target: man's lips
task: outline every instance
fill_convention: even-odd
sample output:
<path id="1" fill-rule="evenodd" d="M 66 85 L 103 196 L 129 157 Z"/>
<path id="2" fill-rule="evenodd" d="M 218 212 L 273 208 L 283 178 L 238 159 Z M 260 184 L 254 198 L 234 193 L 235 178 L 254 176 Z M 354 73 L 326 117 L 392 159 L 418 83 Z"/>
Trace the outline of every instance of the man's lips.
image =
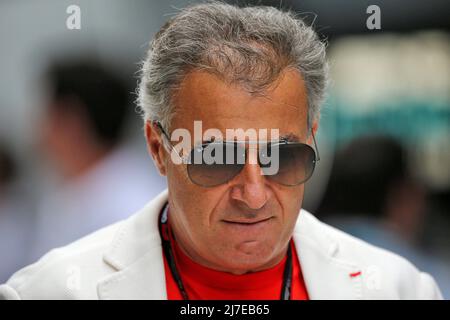
<path id="1" fill-rule="evenodd" d="M 239 239 L 243 241 L 255 241 L 264 238 L 269 235 L 274 226 L 275 216 L 270 216 L 272 217 L 256 218 L 251 219 L 237 218 L 226 219 L 220 220 L 224 223 L 222 225 L 226 234 L 229 239 L 235 239 L 232 241 L 238 241 Z"/>
<path id="2" fill-rule="evenodd" d="M 250 219 L 235 219 L 229 220 L 227 219 L 221 220 L 227 223 L 235 224 L 248 225 L 252 225 L 267 221 L 274 217 L 266 217 L 268 218 Z"/>

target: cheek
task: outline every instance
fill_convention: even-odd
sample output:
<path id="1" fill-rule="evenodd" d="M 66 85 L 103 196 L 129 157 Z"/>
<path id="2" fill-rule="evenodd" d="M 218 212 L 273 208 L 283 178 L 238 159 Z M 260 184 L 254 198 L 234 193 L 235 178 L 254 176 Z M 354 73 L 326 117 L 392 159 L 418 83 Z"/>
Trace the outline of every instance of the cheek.
<path id="1" fill-rule="evenodd" d="M 301 185 L 293 187 L 283 187 L 274 191 L 282 208 L 282 212 L 284 213 L 283 219 L 285 223 L 289 224 L 296 220 L 297 215 L 300 210 L 302 206 L 304 194 L 304 185 Z"/>
<path id="2" fill-rule="evenodd" d="M 192 183 L 190 181 L 187 175 L 186 168 L 184 165 L 177 165 L 173 163 L 169 154 L 165 159 L 165 163 L 167 179 L 169 192 L 175 196 L 175 200 L 179 196 L 183 197 L 184 194 L 189 192 Z"/>
<path id="3" fill-rule="evenodd" d="M 174 165 L 170 163 L 167 168 L 167 177 L 170 195 L 170 197 L 174 202 L 173 204 L 179 212 L 183 212 L 183 223 L 185 227 L 196 231 L 199 236 L 207 235 L 210 230 L 213 217 L 212 217 L 214 209 L 221 200 L 221 192 L 215 188 L 203 188 L 191 182 L 184 166 Z"/>
<path id="4" fill-rule="evenodd" d="M 293 190 L 293 193 L 291 197 L 291 202 L 290 200 L 289 204 L 294 212 L 298 212 L 301 209 L 303 201 L 304 195 L 304 186 L 302 185 L 298 187 L 297 186 L 298 190 Z"/>

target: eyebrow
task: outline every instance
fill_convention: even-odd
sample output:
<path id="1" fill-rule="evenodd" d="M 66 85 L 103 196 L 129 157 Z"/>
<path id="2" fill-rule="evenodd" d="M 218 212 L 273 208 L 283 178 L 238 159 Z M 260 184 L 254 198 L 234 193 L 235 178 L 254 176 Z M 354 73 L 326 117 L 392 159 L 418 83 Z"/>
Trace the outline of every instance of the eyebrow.
<path id="1" fill-rule="evenodd" d="M 299 142 L 300 140 L 300 139 L 296 134 L 292 133 L 286 133 L 288 134 L 282 135 L 278 138 L 281 140 L 283 140 L 289 142 Z"/>
<path id="2" fill-rule="evenodd" d="M 299 136 L 291 132 L 287 133 L 287 134 L 279 136 L 279 137 L 278 141 L 295 142 L 299 142 L 300 140 Z M 208 144 L 214 142 L 218 142 L 218 143 L 222 142 L 226 142 L 226 140 L 216 139 L 205 139 L 207 140 L 202 140 L 199 144 L 199 145 L 204 144 Z M 276 141 L 271 141 L 274 142 Z"/>

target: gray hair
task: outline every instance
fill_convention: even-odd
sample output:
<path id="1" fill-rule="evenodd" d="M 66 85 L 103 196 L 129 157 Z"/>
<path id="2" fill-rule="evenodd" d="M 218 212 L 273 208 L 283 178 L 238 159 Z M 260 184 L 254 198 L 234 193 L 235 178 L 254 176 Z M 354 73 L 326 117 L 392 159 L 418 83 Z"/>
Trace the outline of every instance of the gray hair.
<path id="1" fill-rule="evenodd" d="M 320 106 L 324 99 L 328 78 L 328 65 L 326 60 L 325 45 L 310 26 L 292 12 L 284 12 L 272 7 L 259 6 L 249 7 L 239 7 L 219 2 L 209 2 L 192 6 L 182 10 L 168 21 L 159 31 L 151 42 L 147 57 L 143 63 L 138 91 L 138 103 L 145 121 L 160 121 L 164 128 L 169 128 L 174 111 L 172 104 L 173 96 L 185 76 L 192 70 L 205 70 L 218 76 L 225 81 L 242 85 L 248 92 L 256 94 L 263 92 L 268 86 L 274 82 L 285 68 L 293 68 L 299 71 L 303 78 L 307 91 L 308 113 L 307 125 L 310 130 L 314 120 L 319 118 Z"/>

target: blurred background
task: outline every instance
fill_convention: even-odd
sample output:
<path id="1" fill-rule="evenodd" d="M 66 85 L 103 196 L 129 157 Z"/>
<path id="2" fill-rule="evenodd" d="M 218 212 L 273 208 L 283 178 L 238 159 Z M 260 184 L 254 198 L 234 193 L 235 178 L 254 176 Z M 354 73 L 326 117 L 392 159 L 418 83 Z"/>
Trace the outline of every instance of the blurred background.
<path id="1" fill-rule="evenodd" d="M 129 216 L 166 187 L 165 179 L 160 177 L 147 153 L 141 119 L 134 103 L 139 67 L 151 38 L 165 21 L 179 9 L 196 1 L 97 0 L 93 1 L 57 0 L 26 1 L 1 0 L 0 8 L 0 283 L 6 281 L 14 271 L 34 261 L 52 248 L 64 245 L 97 229 Z M 317 137 L 321 158 L 314 176 L 307 184 L 304 207 L 326 222 L 367 241 L 403 255 L 418 267 L 434 276 L 446 298 L 450 298 L 450 83 L 450 3 L 446 0 L 353 1 L 349 0 L 245 1 L 295 10 L 327 41 L 332 80 L 328 98 L 322 110 L 320 129 Z M 366 25 L 369 4 L 380 7 L 381 29 L 369 30 Z M 69 30 L 65 22 L 71 14 L 66 11 L 71 4 L 80 7 L 81 29 Z"/>

